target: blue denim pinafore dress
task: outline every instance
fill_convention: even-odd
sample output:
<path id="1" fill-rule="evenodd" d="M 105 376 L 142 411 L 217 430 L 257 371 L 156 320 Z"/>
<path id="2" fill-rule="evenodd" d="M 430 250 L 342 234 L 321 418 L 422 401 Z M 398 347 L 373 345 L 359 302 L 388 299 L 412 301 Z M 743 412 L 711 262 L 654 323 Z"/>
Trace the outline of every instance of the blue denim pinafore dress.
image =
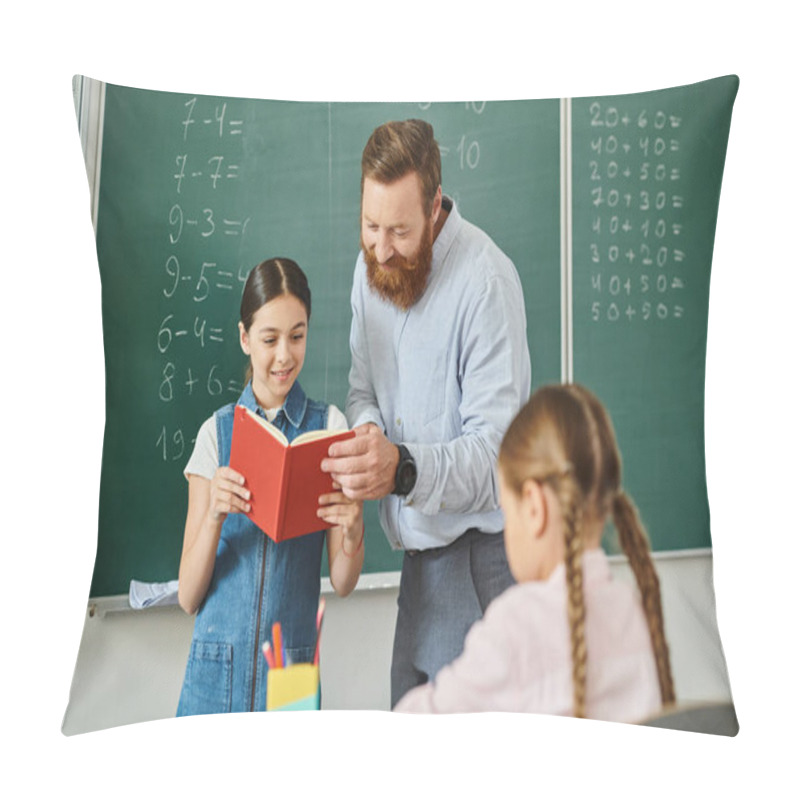
<path id="1" fill-rule="evenodd" d="M 316 636 L 316 614 L 320 590 L 320 566 L 325 531 L 305 535 L 276 544 L 243 514 L 229 514 L 223 524 L 212 578 L 206 597 L 197 613 L 187 666 L 176 716 L 265 710 L 267 665 L 260 649 L 264 641 L 271 640 L 272 622 L 281 621 L 287 663 L 306 662 L 313 660 Z M 326 427 L 329 406 L 308 398 L 296 381 L 273 423 L 291 440 L 300 433 Z M 215 413 L 220 465 L 229 464 L 234 404 L 229 404 Z M 262 415 L 249 383 L 238 402 Z"/>

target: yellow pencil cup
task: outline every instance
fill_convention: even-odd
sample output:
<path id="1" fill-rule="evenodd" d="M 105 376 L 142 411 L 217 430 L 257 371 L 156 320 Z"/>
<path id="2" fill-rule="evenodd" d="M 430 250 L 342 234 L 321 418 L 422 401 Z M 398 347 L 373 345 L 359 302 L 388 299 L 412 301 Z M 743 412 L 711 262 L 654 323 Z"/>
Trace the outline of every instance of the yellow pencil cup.
<path id="1" fill-rule="evenodd" d="M 267 711 L 314 710 L 320 710 L 320 698 L 319 665 L 307 663 L 300 663 L 281 668 L 273 668 L 268 671 L 267 680 Z"/>

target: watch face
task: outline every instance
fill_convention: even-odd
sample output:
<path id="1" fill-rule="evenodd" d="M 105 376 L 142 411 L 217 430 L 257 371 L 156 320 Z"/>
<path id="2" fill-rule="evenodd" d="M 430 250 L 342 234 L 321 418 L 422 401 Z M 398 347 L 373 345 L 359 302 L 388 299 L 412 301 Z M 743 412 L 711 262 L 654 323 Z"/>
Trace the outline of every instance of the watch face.
<path id="1" fill-rule="evenodd" d="M 411 476 L 409 468 L 411 465 L 407 463 L 400 465 L 400 469 L 397 472 L 397 491 L 401 494 L 407 494 L 410 488 L 409 484 Z"/>
<path id="2" fill-rule="evenodd" d="M 393 493 L 400 496 L 405 496 L 412 490 L 416 482 L 417 475 L 415 462 L 407 449 L 402 445 L 398 445 L 400 457 L 395 477 L 395 486 Z"/>
<path id="3" fill-rule="evenodd" d="M 409 492 L 413 487 L 416 476 L 416 470 L 414 464 L 411 462 L 406 462 L 401 465 L 399 473 L 398 489 L 404 494 Z"/>

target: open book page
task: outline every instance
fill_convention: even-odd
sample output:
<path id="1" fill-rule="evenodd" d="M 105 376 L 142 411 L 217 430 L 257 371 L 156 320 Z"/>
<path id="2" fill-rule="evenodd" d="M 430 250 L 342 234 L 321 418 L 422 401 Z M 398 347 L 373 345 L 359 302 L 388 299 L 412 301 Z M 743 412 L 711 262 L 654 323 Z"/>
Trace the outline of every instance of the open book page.
<path id="1" fill-rule="evenodd" d="M 342 432 L 342 429 L 320 429 L 306 432 L 299 435 L 290 443 L 284 434 L 274 425 L 256 413 L 249 409 L 245 409 L 248 415 L 256 421 L 267 431 L 286 446 L 292 446 L 315 440 L 331 437 Z"/>
<path id="2" fill-rule="evenodd" d="M 292 441 L 290 446 L 293 446 L 307 442 L 336 436 L 344 432 L 342 429 L 337 430 L 329 429 L 318 429 L 320 430 L 309 431 L 299 435 Z"/>
<path id="3" fill-rule="evenodd" d="M 261 416 L 249 409 L 242 406 L 245 412 L 263 428 L 285 446 L 289 446 L 288 440 L 284 434 L 277 427 Z"/>
<path id="4" fill-rule="evenodd" d="M 250 511 L 246 515 L 268 535 L 277 542 L 323 529 L 325 524 L 317 515 L 319 496 L 333 492 L 333 482 L 330 475 L 321 471 L 320 464 L 327 455 L 329 444 L 335 440 L 355 436 L 354 432 L 347 430 L 320 430 L 296 437 L 292 443 L 300 447 L 287 446 L 286 437 L 269 422 L 242 406 L 236 406 L 229 466 L 244 476 L 246 485 L 251 492 Z"/>

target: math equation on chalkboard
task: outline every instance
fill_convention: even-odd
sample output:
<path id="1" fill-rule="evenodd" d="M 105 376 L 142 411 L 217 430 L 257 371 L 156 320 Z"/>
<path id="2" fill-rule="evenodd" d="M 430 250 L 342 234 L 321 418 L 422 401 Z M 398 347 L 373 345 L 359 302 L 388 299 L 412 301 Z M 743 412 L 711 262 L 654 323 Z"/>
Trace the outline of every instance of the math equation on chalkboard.
<path id="1" fill-rule="evenodd" d="M 584 193 L 577 202 L 589 212 L 575 223 L 584 227 L 576 241 L 580 240 L 582 251 L 574 252 L 582 280 L 589 281 L 589 308 L 584 309 L 592 323 L 644 324 L 680 320 L 685 313 L 687 251 L 685 241 L 685 177 L 681 160 L 682 116 L 660 109 L 626 108 L 622 105 L 599 100 L 590 103 L 574 122 L 581 128 L 581 153 L 573 153 L 577 191 Z"/>
<path id="2" fill-rule="evenodd" d="M 154 438 L 156 456 L 164 462 L 187 460 L 196 430 L 183 432 L 181 406 L 203 394 L 215 408 L 236 399 L 241 392 L 243 378 L 239 363 L 229 355 L 236 350 L 237 333 L 234 321 L 244 284 L 251 265 L 240 262 L 241 242 L 248 235 L 249 215 L 239 207 L 243 157 L 244 115 L 238 114 L 233 103 L 212 98 L 194 97 L 176 104 L 174 119 L 174 157 L 163 169 L 169 185 L 161 232 L 164 245 L 160 282 L 153 285 L 160 311 L 153 339 L 160 362 L 159 385 L 152 387 L 163 407 L 172 409 L 157 423 Z"/>

